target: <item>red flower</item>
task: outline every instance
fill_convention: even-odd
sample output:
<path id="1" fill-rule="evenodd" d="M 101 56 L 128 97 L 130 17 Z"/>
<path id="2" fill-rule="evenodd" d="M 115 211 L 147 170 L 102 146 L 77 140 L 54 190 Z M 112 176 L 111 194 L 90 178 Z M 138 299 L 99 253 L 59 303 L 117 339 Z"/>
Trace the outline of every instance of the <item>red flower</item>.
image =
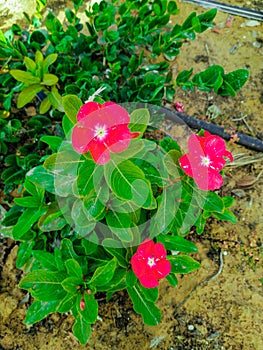
<path id="1" fill-rule="evenodd" d="M 158 281 L 166 276 L 170 273 L 171 269 L 171 265 L 170 261 L 166 260 L 166 251 L 163 244 L 159 243 L 155 244 L 152 240 L 146 239 L 138 248 L 136 253 L 132 256 L 131 261 L 132 269 L 142 285 L 147 288 L 153 288 L 158 286 Z"/>
<path id="2" fill-rule="evenodd" d="M 128 127 L 130 121 L 130 117 L 127 111 L 122 107 L 112 102 L 107 102 L 103 104 L 95 102 L 86 102 L 80 109 L 77 115 L 78 124 L 74 126 L 72 136 L 72 143 L 73 147 L 77 152 L 82 154 L 89 151 L 97 164 L 106 164 L 110 159 L 110 152 L 119 153 L 128 148 L 131 139 L 137 137 L 140 133 L 132 133 Z"/>
<path id="3" fill-rule="evenodd" d="M 220 188 L 223 184 L 223 179 L 219 172 L 222 170 L 226 162 L 223 157 L 226 157 L 233 161 L 233 156 L 226 148 L 225 142 L 220 136 L 212 135 L 209 132 L 205 131 L 204 136 L 192 135 L 189 137 L 188 144 L 188 153 L 179 159 L 179 163 L 184 172 L 191 177 L 193 177 L 198 187 L 203 190 L 214 190 Z"/>

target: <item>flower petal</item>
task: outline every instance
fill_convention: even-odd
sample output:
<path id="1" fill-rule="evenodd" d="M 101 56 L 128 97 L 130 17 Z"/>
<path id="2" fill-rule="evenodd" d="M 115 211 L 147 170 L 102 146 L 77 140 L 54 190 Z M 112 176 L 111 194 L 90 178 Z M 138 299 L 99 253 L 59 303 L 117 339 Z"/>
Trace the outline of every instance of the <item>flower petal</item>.
<path id="1" fill-rule="evenodd" d="M 79 122 L 84 118 L 86 117 L 93 112 L 98 110 L 100 107 L 102 105 L 96 102 L 90 101 L 92 102 L 88 102 L 83 105 L 78 112 L 77 117 L 77 121 Z"/>
<path id="2" fill-rule="evenodd" d="M 132 269 L 136 276 L 139 278 L 143 275 L 145 275 L 148 270 L 148 266 L 146 265 L 146 261 L 143 259 L 137 254 L 136 254 L 132 256 L 131 261 Z"/>
<path id="3" fill-rule="evenodd" d="M 166 277 L 171 271 L 171 265 L 170 261 L 166 260 L 165 260 L 158 262 L 154 270 L 157 278 L 160 279 Z"/>
<path id="4" fill-rule="evenodd" d="M 119 153 L 127 149 L 130 143 L 131 135 L 130 129 L 128 128 L 127 124 L 123 124 L 121 125 L 115 126 L 111 128 L 108 130 L 108 134 L 104 141 L 107 145 L 110 151 L 115 153 Z"/>
<path id="5" fill-rule="evenodd" d="M 194 179 L 197 185 L 201 190 L 206 190 L 204 191 L 210 190 L 212 191 L 220 188 L 223 184 L 223 179 L 221 175 L 216 171 L 212 169 L 209 169 L 207 175 L 208 176 L 202 176 L 194 177 Z"/>
<path id="6" fill-rule="evenodd" d="M 95 105 L 90 106 L 93 108 L 86 108 L 82 106 L 78 114 L 80 114 L 80 119 L 78 119 L 84 127 L 93 129 L 95 130 L 96 125 L 104 125 L 108 128 L 124 124 L 128 124 L 130 121 L 130 117 L 128 112 L 122 107 L 114 103 L 110 102 L 101 105 L 97 104 L 99 108 L 95 109 Z M 94 101 L 89 103 L 95 103 Z M 86 113 L 86 109 L 89 111 Z M 84 117 L 84 111 L 86 114 Z"/>
<path id="7" fill-rule="evenodd" d="M 217 171 L 221 171 L 225 165 L 226 162 L 223 157 L 216 157 L 212 159 L 209 166 L 210 168 L 215 170 Z"/>
<path id="8" fill-rule="evenodd" d="M 92 141 L 93 136 L 92 132 L 88 129 L 84 128 L 83 127 L 79 125 L 75 125 L 72 132 L 72 145 L 75 150 L 79 153 L 81 154 L 86 153 L 89 149 L 90 142 Z"/>
<path id="9" fill-rule="evenodd" d="M 221 157 L 224 155 L 226 148 L 225 142 L 221 137 L 214 135 L 210 135 L 205 141 L 204 147 L 205 153 L 210 157 L 208 158 L 212 159 L 215 157 Z"/>
<path id="10" fill-rule="evenodd" d="M 204 138 L 199 136 L 195 134 L 191 134 L 188 141 L 188 154 L 195 155 L 204 155 L 204 152 L 202 147 L 203 141 Z"/>
<path id="11" fill-rule="evenodd" d="M 153 240 L 147 239 L 138 247 L 137 254 L 138 254 L 146 259 L 149 257 L 155 256 L 154 255 L 154 245 L 155 245 Z"/>
<path id="12" fill-rule="evenodd" d="M 143 287 L 148 288 L 154 288 L 158 286 L 158 280 L 155 275 L 156 274 L 150 273 L 142 275 L 139 279 Z"/>
<path id="13" fill-rule="evenodd" d="M 229 158 L 229 159 L 232 163 L 234 160 L 232 153 L 229 151 L 225 150 L 224 154 L 222 155 L 225 157 Z"/>
<path id="14" fill-rule="evenodd" d="M 104 142 L 102 142 L 93 139 L 90 143 L 89 146 L 89 150 L 93 158 L 96 163 L 102 165 L 107 163 L 110 159 L 110 153 L 108 148 L 107 145 L 106 146 Z"/>
<path id="15" fill-rule="evenodd" d="M 165 259 L 166 257 L 166 251 L 164 245 L 161 243 L 156 243 L 154 247 L 154 258 L 157 259 Z"/>
<path id="16" fill-rule="evenodd" d="M 182 169 L 188 176 L 193 177 L 193 168 L 191 167 L 194 167 L 196 163 L 195 158 L 190 159 L 189 155 L 187 154 L 186 154 L 179 159 L 179 163 Z"/>

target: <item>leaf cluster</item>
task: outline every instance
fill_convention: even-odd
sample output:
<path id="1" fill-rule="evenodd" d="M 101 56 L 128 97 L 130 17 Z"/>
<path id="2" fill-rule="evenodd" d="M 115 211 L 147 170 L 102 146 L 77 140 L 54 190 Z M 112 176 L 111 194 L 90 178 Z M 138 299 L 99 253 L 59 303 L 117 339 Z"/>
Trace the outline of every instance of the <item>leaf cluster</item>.
<path id="1" fill-rule="evenodd" d="M 162 243 L 167 251 L 172 268 L 171 272 L 166 278 L 172 286 L 178 285 L 176 275 L 190 273 L 201 265 L 189 255 L 197 251 L 195 244 L 185 238 L 194 225 L 198 233 L 202 233 L 207 219 L 212 216 L 224 220 L 236 221 L 229 207 L 234 204 L 231 197 L 221 197 L 213 192 L 205 192 L 198 189 L 179 167 L 178 160 L 182 153 L 178 144 L 167 137 L 155 142 L 142 137 L 150 121 L 151 116 L 148 109 L 140 108 L 131 113 L 130 127 L 132 131 L 141 131 L 141 137 L 131 141 L 130 146 L 120 154 L 113 154 L 110 162 L 103 166 L 96 164 L 89 156 L 77 154 L 69 141 L 57 136 L 43 136 L 41 140 L 49 145 L 53 153 L 46 158 L 44 164 L 32 167 L 27 173 L 22 196 L 14 200 L 15 204 L 7 213 L 3 221 L 9 236 L 20 243 L 16 265 L 28 274 L 20 281 L 20 287 L 29 291 L 34 300 L 29 309 L 25 320 L 25 324 L 34 324 L 53 312 L 71 312 L 75 318 L 73 332 L 82 345 L 86 343 L 91 333 L 91 325 L 97 320 L 98 310 L 97 293 L 103 292 L 107 301 L 117 291 L 126 289 L 133 303 L 135 311 L 141 314 L 145 324 L 157 325 L 161 318 L 161 312 L 155 304 L 158 298 L 158 288 L 147 289 L 142 286 L 131 269 L 130 261 L 138 246 L 146 237 Z M 69 135 L 81 101 L 75 95 L 68 95 L 62 98 L 62 104 L 66 114 L 63 121 L 64 133 Z"/>

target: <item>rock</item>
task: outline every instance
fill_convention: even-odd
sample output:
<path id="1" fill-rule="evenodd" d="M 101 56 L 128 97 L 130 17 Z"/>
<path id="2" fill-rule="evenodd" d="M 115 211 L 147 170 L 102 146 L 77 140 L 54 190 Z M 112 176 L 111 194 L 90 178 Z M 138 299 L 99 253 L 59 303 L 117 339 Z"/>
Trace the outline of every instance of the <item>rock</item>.
<path id="1" fill-rule="evenodd" d="M 247 27 L 245 26 L 250 27 L 260 26 L 260 22 L 255 20 L 251 20 L 246 22 L 245 22 L 240 25 L 240 27 Z"/>

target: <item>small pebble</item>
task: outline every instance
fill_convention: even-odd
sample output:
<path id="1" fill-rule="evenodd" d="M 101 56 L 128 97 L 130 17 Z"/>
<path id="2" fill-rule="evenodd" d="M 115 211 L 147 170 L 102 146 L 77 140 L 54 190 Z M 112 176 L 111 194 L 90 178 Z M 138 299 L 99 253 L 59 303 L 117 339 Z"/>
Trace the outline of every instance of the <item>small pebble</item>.
<path id="1" fill-rule="evenodd" d="M 244 26 L 251 27 L 260 26 L 260 22 L 255 20 L 252 20 L 245 22 L 240 25 L 240 27 L 246 27 Z"/>
<path id="2" fill-rule="evenodd" d="M 252 43 L 253 47 L 257 48 L 261 48 L 261 46 L 262 46 L 260 42 L 256 41 Z"/>
<path id="3" fill-rule="evenodd" d="M 187 327 L 189 331 L 193 331 L 195 329 L 194 325 L 188 325 L 188 327 Z"/>

